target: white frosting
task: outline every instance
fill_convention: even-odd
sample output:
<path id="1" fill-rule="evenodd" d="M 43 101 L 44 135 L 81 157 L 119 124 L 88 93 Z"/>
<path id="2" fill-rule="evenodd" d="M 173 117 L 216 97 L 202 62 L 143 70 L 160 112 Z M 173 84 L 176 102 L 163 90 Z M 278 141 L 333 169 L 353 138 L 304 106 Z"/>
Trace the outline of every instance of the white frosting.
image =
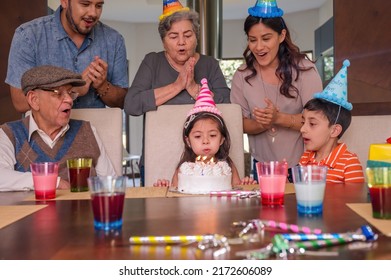
<path id="1" fill-rule="evenodd" d="M 232 174 L 231 169 L 227 162 L 223 161 L 222 163 L 221 161 L 216 163 L 190 162 L 186 162 L 181 165 L 179 170 L 178 177 L 178 189 L 180 192 L 192 194 L 207 194 L 213 191 L 218 191 L 229 190 L 232 188 L 231 183 Z"/>

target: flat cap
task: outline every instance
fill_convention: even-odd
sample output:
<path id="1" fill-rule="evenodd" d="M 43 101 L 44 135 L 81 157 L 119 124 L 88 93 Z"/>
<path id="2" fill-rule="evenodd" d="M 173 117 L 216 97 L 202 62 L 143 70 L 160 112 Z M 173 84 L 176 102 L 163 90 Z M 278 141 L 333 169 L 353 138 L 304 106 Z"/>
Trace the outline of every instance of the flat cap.
<path id="1" fill-rule="evenodd" d="M 86 82 L 83 80 L 81 75 L 66 69 L 60 67 L 48 65 L 44 65 L 40 66 L 34 67 L 25 72 L 22 77 L 21 82 L 22 89 L 25 95 L 31 90 L 38 88 L 47 88 L 49 89 L 69 84 L 73 86 L 83 86 Z"/>

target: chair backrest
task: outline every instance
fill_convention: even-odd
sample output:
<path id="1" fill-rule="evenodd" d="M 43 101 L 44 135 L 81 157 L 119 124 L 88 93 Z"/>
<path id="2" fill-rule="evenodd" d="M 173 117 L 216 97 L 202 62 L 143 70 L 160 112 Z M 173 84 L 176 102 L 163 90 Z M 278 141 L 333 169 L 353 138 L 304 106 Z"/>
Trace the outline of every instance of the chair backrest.
<path id="1" fill-rule="evenodd" d="M 144 163 L 145 169 L 145 186 L 151 186 L 158 179 L 166 179 L 171 180 L 184 148 L 182 137 L 182 131 L 186 116 L 189 111 L 193 106 L 191 103 L 184 105 L 160 105 L 156 111 L 147 112 L 145 124 L 145 159 Z M 222 113 L 230 134 L 231 142 L 230 156 L 235 164 L 241 178 L 244 176 L 244 158 L 242 113 L 239 104 L 216 104 Z"/>
<path id="2" fill-rule="evenodd" d="M 370 144 L 375 144 L 386 143 L 386 139 L 391 136 L 391 131 L 390 127 L 391 121 L 391 115 L 376 115 L 372 116 L 353 116 L 352 121 L 350 126 L 340 140 L 347 145 L 349 151 L 356 153 L 363 167 L 365 169 L 368 158 Z"/>
<path id="3" fill-rule="evenodd" d="M 114 167 L 115 171 L 118 176 L 122 175 L 122 162 L 123 154 L 122 131 L 122 110 L 119 108 L 89 108 L 87 109 L 72 109 L 71 114 L 71 119 L 76 119 L 89 121 L 96 129 L 98 134 L 102 141 L 108 155 Z"/>

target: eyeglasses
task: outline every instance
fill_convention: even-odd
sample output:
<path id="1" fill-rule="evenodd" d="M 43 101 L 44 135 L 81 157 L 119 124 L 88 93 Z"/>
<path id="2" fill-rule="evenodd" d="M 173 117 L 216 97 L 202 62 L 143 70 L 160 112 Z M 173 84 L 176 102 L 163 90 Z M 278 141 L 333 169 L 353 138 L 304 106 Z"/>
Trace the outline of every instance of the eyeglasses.
<path id="1" fill-rule="evenodd" d="M 69 91 L 62 90 L 62 91 L 54 89 L 38 88 L 40 90 L 51 92 L 52 92 L 52 96 L 53 96 L 61 100 L 64 100 L 67 93 L 71 98 L 73 100 L 74 100 L 78 97 L 79 93 L 73 90 L 69 90 Z"/>

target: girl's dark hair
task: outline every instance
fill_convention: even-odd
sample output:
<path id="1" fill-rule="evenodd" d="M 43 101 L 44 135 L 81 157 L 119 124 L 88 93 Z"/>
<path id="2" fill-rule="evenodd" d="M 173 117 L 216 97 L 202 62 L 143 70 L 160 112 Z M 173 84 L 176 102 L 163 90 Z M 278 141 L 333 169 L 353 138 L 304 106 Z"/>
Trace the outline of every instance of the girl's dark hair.
<path id="1" fill-rule="evenodd" d="M 225 139 L 223 143 L 214 157 L 219 161 L 226 161 L 232 167 L 233 162 L 229 156 L 229 152 L 231 144 L 229 132 L 223 118 L 215 114 L 208 112 L 201 112 L 190 116 L 186 119 L 185 124 L 188 123 L 188 125 L 184 127 L 182 137 L 185 145 L 181 158 L 177 167 L 179 168 L 183 162 L 195 162 L 196 157 L 199 156 L 194 153 L 191 147 L 187 146 L 186 137 L 188 137 L 194 126 L 199 120 L 203 120 L 208 119 L 215 121 L 218 126 L 219 131 Z M 193 120 L 189 119 L 193 117 L 191 116 L 195 116 Z"/>
<path id="2" fill-rule="evenodd" d="M 341 133 L 338 135 L 338 139 L 341 138 L 350 125 L 351 121 L 351 112 L 345 108 L 341 106 L 320 98 L 315 98 L 310 100 L 305 104 L 304 109 L 311 111 L 315 111 L 322 112 L 327 118 L 329 122 L 329 127 L 334 124 L 338 124 L 341 125 L 342 129 Z"/>
<path id="3" fill-rule="evenodd" d="M 279 34 L 285 29 L 286 33 L 285 39 L 279 46 L 278 54 L 279 64 L 276 70 L 276 75 L 281 79 L 282 83 L 280 89 L 281 94 L 288 98 L 293 98 L 297 97 L 290 93 L 290 89 L 298 95 L 298 90 L 292 83 L 294 74 L 291 70 L 295 71 L 296 75 L 295 81 L 297 81 L 299 77 L 300 71 L 306 71 L 311 69 L 311 67 L 308 68 L 299 66 L 299 62 L 305 58 L 309 59 L 307 55 L 303 53 L 301 53 L 299 47 L 293 43 L 288 29 L 283 18 L 282 17 L 272 18 L 262 18 L 249 15 L 246 19 L 244 25 L 244 30 L 247 36 L 248 36 L 250 29 L 255 25 L 261 22 Z M 245 77 L 246 82 L 251 85 L 249 80 L 257 75 L 257 72 L 254 66 L 255 58 L 248 46 L 243 53 L 244 58 L 246 62 L 246 67 L 240 71 L 243 71 L 249 69 L 252 73 Z"/>

